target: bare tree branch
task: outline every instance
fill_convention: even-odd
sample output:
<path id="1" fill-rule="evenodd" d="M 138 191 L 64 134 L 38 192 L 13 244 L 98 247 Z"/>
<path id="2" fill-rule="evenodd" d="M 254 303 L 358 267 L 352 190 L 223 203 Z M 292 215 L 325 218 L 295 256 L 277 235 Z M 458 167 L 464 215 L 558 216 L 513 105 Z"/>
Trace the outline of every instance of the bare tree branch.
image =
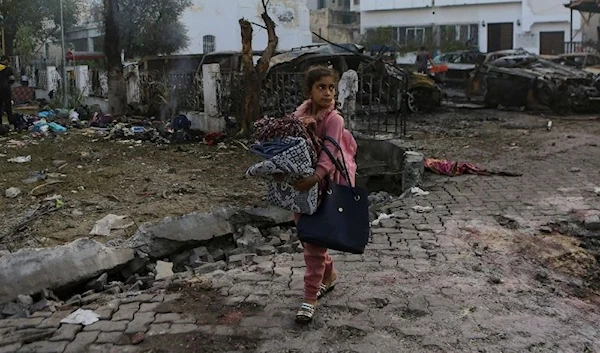
<path id="1" fill-rule="evenodd" d="M 279 39 L 276 34 L 275 30 L 276 24 L 268 14 L 265 6 L 265 11 L 261 16 L 267 28 L 268 38 L 268 44 L 257 66 L 257 70 L 262 81 L 269 67 L 270 61 L 274 55 L 277 48 Z"/>
<path id="2" fill-rule="evenodd" d="M 266 30 L 267 30 L 269 29 L 265 26 L 254 22 L 248 22 L 251 24 L 257 26 Z"/>

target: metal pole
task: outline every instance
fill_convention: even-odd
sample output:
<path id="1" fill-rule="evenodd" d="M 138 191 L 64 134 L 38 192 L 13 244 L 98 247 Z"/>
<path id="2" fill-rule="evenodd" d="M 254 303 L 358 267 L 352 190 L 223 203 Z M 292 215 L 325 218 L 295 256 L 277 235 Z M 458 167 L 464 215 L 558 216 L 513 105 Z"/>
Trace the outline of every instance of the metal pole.
<path id="1" fill-rule="evenodd" d="M 63 8 L 63 0 L 60 0 L 60 10 L 61 26 L 62 48 L 62 60 L 63 66 L 62 70 L 63 98 L 63 108 L 68 108 L 68 100 L 67 93 L 68 95 L 67 80 L 66 60 L 65 41 L 64 21 Z"/>

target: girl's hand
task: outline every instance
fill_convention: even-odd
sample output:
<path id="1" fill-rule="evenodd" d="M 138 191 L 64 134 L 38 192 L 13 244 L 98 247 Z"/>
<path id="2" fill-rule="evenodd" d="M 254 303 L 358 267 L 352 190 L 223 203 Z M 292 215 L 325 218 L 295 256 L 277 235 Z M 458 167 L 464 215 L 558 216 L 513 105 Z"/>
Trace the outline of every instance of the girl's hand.
<path id="1" fill-rule="evenodd" d="M 275 182 L 279 183 L 283 182 L 285 178 L 285 174 L 281 173 L 275 173 L 277 174 L 272 174 L 272 176 L 275 181 Z"/>
<path id="2" fill-rule="evenodd" d="M 294 188 L 298 191 L 302 192 L 309 191 L 312 187 L 318 183 L 319 183 L 320 179 L 318 175 L 314 174 L 310 176 L 299 180 L 295 183 Z"/>

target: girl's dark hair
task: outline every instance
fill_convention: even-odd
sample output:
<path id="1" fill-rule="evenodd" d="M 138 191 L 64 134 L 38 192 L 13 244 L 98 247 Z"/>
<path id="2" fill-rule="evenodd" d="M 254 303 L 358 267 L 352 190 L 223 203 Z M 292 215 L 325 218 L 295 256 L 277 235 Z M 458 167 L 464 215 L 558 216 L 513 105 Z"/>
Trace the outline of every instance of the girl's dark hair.
<path id="1" fill-rule="evenodd" d="M 339 81 L 339 76 L 336 70 L 325 66 L 312 66 L 307 72 L 305 78 L 304 87 L 305 95 L 309 96 L 313 86 L 319 80 L 324 77 L 333 77 L 335 81 Z"/>

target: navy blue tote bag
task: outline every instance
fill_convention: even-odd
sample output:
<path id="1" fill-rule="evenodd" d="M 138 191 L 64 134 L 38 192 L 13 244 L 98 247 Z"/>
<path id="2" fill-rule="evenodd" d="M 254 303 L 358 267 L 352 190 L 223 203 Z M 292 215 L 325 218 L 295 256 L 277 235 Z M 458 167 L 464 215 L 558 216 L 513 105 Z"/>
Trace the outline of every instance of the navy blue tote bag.
<path id="1" fill-rule="evenodd" d="M 327 188 L 323 194 L 321 203 L 315 213 L 311 215 L 301 215 L 297 225 L 299 239 L 303 242 L 330 249 L 355 254 L 362 254 L 369 240 L 370 232 L 368 205 L 368 194 L 366 189 L 360 187 L 352 186 L 343 152 L 337 141 L 330 137 L 325 137 L 341 152 L 342 161 L 337 160 L 325 145 L 322 152 L 326 152 L 338 171 L 345 177 L 348 186 L 338 184 L 329 179 Z"/>

